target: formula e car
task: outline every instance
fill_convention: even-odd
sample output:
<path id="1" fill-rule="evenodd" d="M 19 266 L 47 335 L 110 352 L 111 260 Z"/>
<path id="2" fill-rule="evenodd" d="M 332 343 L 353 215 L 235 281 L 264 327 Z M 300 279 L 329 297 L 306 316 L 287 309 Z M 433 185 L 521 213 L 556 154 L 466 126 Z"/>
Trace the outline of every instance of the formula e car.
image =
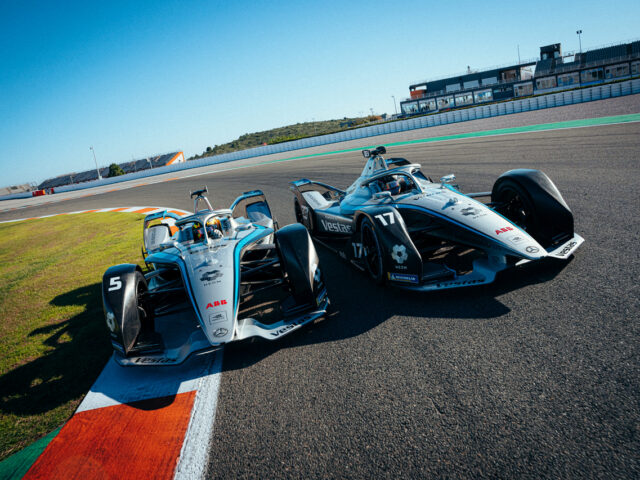
<path id="1" fill-rule="evenodd" d="M 584 242 L 583 238 L 574 233 L 573 214 L 552 181 L 542 171 L 522 169 L 508 171 L 497 179 L 491 192 L 462 193 L 454 183 L 455 175 L 447 175 L 435 183 L 421 171 L 421 166 L 402 158 L 383 159 L 386 149 L 363 150 L 366 163 L 361 175 L 346 191 L 323 183 L 302 179 L 291 183 L 296 220 L 305 225 L 315 239 L 370 275 L 376 283 L 387 282 L 407 289 L 425 291 L 492 283 L 498 272 L 510 267 L 545 258 L 566 259 Z M 485 204 L 477 199 L 490 198 Z"/>
<path id="2" fill-rule="evenodd" d="M 205 195 L 206 188 L 190 194 L 194 198 L 194 215 L 181 216 L 169 210 L 148 215 L 143 224 L 144 256 L 148 271 L 144 273 L 138 265 L 124 264 L 110 267 L 103 276 L 102 289 L 104 310 L 115 358 L 121 365 L 169 365 L 182 363 L 192 352 L 216 349 L 226 343 L 253 337 L 276 340 L 324 315 L 329 302 L 314 245 L 306 229 L 301 224 L 292 224 L 279 229 L 263 193 L 257 190 L 245 193 L 234 201 L 229 209 L 214 210 Z"/>

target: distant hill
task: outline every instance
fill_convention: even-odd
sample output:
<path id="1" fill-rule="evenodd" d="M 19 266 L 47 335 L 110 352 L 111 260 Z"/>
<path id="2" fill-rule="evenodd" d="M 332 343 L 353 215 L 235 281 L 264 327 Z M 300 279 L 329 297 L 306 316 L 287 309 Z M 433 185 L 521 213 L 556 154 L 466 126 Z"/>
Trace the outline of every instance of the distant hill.
<path id="1" fill-rule="evenodd" d="M 292 125 L 276 128 L 270 130 L 242 135 L 237 139 L 225 144 L 208 147 L 202 154 L 191 157 L 187 160 L 192 160 L 205 157 L 252 148 L 264 145 L 274 144 L 342 131 L 369 123 L 378 121 L 382 119 L 380 116 L 367 116 L 369 117 L 344 118 L 340 120 L 333 120 L 299 123 Z"/>

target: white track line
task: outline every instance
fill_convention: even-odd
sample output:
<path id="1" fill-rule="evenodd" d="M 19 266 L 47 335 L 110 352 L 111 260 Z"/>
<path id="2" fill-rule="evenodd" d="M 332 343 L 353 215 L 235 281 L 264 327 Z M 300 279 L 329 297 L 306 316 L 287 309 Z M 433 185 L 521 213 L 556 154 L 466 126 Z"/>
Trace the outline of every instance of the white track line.
<path id="1" fill-rule="evenodd" d="M 147 215 L 163 211 L 169 211 L 180 212 L 183 216 L 191 214 L 190 213 L 181 209 L 166 207 L 159 207 L 137 206 L 135 207 L 114 207 L 99 209 L 94 209 L 77 211 L 33 217 L 0 221 L 0 224 L 5 223 L 10 223 L 29 220 L 48 218 L 63 215 L 73 215 L 90 212 L 93 213 L 106 213 L 118 210 L 116 213 L 135 213 L 150 208 L 154 210 L 143 212 Z"/>
<path id="2" fill-rule="evenodd" d="M 182 448 L 174 476 L 174 480 L 189 480 L 205 478 L 205 473 L 208 461 L 210 443 L 212 436 L 216 412 L 222 365 L 223 348 L 215 352 L 214 357 L 211 361 L 209 373 L 201 378 L 192 410 L 189 425 L 184 439 Z"/>

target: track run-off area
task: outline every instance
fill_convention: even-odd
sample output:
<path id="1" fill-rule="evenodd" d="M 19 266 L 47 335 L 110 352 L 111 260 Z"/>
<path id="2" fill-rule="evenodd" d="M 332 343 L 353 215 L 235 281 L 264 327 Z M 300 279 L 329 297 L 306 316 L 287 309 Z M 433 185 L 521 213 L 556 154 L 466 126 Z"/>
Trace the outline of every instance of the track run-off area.
<path id="1" fill-rule="evenodd" d="M 0 220 L 127 205 L 163 205 L 190 211 L 189 191 L 207 184 L 213 207 L 225 208 L 243 191 L 262 188 L 281 226 L 294 222 L 293 201 L 287 182 L 305 177 L 345 188 L 360 174 L 364 159 L 357 149 L 379 144 L 387 144 L 388 156 L 399 156 L 421 164 L 425 173 L 435 179 L 454 172 L 462 191 L 487 191 L 502 172 L 516 168 L 542 169 L 556 184 L 575 215 L 575 229 L 586 241 L 569 263 L 545 262 L 503 272 L 492 285 L 422 295 L 377 285 L 321 246 L 317 247 L 332 304 L 327 318 L 275 342 L 243 342 L 225 347 L 205 477 L 212 478 L 358 478 L 595 477 L 636 478 L 640 473 L 639 291 L 640 263 L 639 177 L 640 125 L 639 121 L 578 124 L 569 128 L 514 131 L 432 141 L 389 136 L 361 140 L 361 145 L 329 145 L 321 155 L 236 168 L 231 164 L 219 166 L 221 171 L 167 181 L 0 213 Z"/>

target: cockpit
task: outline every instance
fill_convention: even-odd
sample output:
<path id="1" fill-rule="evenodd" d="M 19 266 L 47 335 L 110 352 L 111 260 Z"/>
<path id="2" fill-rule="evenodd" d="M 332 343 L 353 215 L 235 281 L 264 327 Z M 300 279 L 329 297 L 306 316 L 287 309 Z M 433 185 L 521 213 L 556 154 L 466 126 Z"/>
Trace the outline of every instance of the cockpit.
<path id="1" fill-rule="evenodd" d="M 194 191 L 189 195 L 194 199 L 194 214 L 190 216 L 182 218 L 175 222 L 178 232 L 172 239 L 181 244 L 186 244 L 190 245 L 203 243 L 206 244 L 232 236 L 239 225 L 237 221 L 233 218 L 233 211 L 230 209 L 214 210 L 211 205 L 208 199 L 205 195 L 208 191 L 207 186 L 202 189 Z M 198 204 L 204 204 L 204 208 L 200 209 Z"/>
<path id="2" fill-rule="evenodd" d="M 408 173 L 392 171 L 387 175 L 377 177 L 367 184 L 370 190 L 372 195 L 381 192 L 388 192 L 393 196 L 401 195 L 407 193 L 416 193 L 420 191 L 414 180 Z"/>
<path id="3" fill-rule="evenodd" d="M 207 240 L 219 240 L 225 237 L 231 236 L 233 232 L 232 220 L 229 215 L 213 215 L 207 218 L 200 215 L 196 220 L 192 217 L 182 220 L 176 223 L 179 229 L 176 241 L 180 243 L 187 244 L 207 243 Z"/>

